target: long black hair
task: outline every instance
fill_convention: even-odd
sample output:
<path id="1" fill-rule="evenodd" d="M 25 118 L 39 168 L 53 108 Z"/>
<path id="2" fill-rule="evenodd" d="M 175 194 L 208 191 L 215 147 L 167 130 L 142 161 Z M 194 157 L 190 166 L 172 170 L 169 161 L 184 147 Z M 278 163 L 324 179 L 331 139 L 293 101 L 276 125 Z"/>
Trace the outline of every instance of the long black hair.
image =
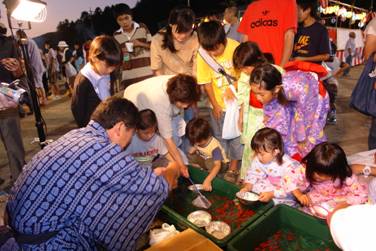
<path id="1" fill-rule="evenodd" d="M 162 48 L 165 49 L 169 49 L 172 53 L 176 53 L 177 51 L 174 45 L 172 31 L 172 25 L 176 25 L 176 32 L 181 33 L 183 33 L 191 31 L 194 25 L 195 19 L 195 15 L 191 8 L 185 7 L 177 7 L 173 9 L 172 9 L 169 15 L 168 24 L 166 28 L 166 30 L 163 34 L 163 39 Z"/>

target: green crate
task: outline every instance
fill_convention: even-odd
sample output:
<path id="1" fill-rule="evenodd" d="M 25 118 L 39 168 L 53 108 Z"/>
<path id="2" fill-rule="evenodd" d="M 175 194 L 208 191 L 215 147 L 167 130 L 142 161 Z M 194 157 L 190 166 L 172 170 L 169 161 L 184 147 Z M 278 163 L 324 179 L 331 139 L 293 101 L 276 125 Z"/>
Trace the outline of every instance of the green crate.
<path id="1" fill-rule="evenodd" d="M 245 229 L 249 225 L 262 215 L 273 206 L 273 202 L 267 203 L 261 203 L 259 202 L 251 206 L 246 206 L 236 203 L 236 194 L 239 190 L 239 187 L 233 184 L 219 178 L 215 178 L 212 184 L 213 188 L 213 192 L 202 192 L 212 202 L 213 206 L 208 211 L 213 216 L 223 215 L 224 216 L 223 220 L 227 222 L 232 228 L 232 232 L 226 238 L 219 240 L 206 232 L 205 228 L 200 228 L 189 222 L 187 219 L 188 214 L 192 212 L 200 209 L 193 206 L 191 202 L 196 196 L 193 192 L 183 188 L 184 192 L 180 197 L 177 197 L 176 201 L 170 200 L 172 196 L 167 200 L 159 213 L 158 218 L 168 223 L 173 224 L 180 230 L 191 228 L 210 239 L 217 245 L 221 247 L 225 247 L 231 239 Z M 190 167 L 190 176 L 195 183 L 202 183 L 207 175 L 208 173 L 197 168 Z M 210 211 L 215 209 L 222 210 L 227 205 L 232 205 L 234 202 L 234 207 L 228 207 L 228 211 L 224 211 L 220 214 L 216 214 Z M 246 208 L 254 211 L 254 215 L 242 214 Z M 188 179 L 182 178 L 178 181 L 180 182 L 178 189 L 182 188 L 182 181 L 186 185 Z M 214 200 L 217 198 L 222 198 L 222 200 Z M 213 219 L 217 221 L 222 219 Z M 240 217 L 236 217 L 239 213 Z M 233 221 L 229 220 L 233 217 Z"/>
<path id="2" fill-rule="evenodd" d="M 301 244 L 307 245 L 310 247 L 300 248 L 296 248 L 297 243 L 289 243 L 288 249 L 272 249 L 276 250 L 339 250 L 332 239 L 328 227 L 324 221 L 293 208 L 286 205 L 279 205 L 268 211 L 264 216 L 263 216 L 258 219 L 245 230 L 236 237 L 231 240 L 228 246 L 228 251 L 249 251 L 253 250 L 261 244 L 266 241 L 280 230 L 287 231 L 294 233 L 295 240 L 299 240 Z"/>

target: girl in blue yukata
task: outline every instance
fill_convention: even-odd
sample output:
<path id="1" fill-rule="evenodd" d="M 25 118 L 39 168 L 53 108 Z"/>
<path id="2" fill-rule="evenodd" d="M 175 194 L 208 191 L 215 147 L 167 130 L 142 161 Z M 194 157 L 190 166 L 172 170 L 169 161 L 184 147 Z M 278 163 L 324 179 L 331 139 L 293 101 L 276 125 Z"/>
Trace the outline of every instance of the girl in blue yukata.
<path id="1" fill-rule="evenodd" d="M 292 206 L 296 205 L 296 199 L 303 204 L 307 203 L 307 196 L 300 191 L 304 190 L 305 178 L 304 167 L 298 162 L 289 157 L 285 152 L 281 135 L 276 130 L 269 128 L 263 128 L 257 131 L 251 142 L 251 148 L 256 153 L 250 167 L 248 168 L 243 187 L 240 192 L 247 192 L 251 191 L 259 194 L 259 200 L 263 202 L 268 202 L 272 199 L 276 205 L 282 203 Z"/>

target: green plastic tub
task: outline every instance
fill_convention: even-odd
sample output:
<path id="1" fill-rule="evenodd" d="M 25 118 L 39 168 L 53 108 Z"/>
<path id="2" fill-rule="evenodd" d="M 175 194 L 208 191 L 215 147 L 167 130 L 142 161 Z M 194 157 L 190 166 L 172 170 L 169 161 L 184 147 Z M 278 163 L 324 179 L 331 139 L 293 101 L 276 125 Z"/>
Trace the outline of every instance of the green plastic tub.
<path id="1" fill-rule="evenodd" d="M 202 192 L 212 203 L 211 207 L 205 211 L 209 212 L 212 216 L 212 221 L 216 220 L 223 221 L 230 225 L 231 229 L 231 233 L 223 239 L 218 239 L 206 232 L 205 228 L 198 227 L 187 220 L 187 216 L 192 212 L 198 210 L 202 210 L 192 205 L 192 201 L 198 196 L 193 192 L 187 189 L 190 184 L 188 180 L 184 178 L 180 178 L 178 188 L 172 192 L 159 213 L 158 218 L 165 222 L 175 225 L 178 229 L 183 230 L 187 228 L 191 228 L 212 240 L 217 245 L 224 248 L 232 238 L 238 234 L 273 206 L 272 202 L 266 204 L 258 202 L 251 206 L 242 206 L 237 200 L 235 194 L 239 191 L 239 187 L 222 179 L 217 178 L 212 182 L 213 192 Z M 190 175 L 193 181 L 197 184 L 201 184 L 207 175 L 207 173 L 197 168 L 190 167 Z"/>
<path id="2" fill-rule="evenodd" d="M 332 239 L 328 227 L 324 221 L 311 216 L 294 208 L 284 205 L 279 205 L 268 211 L 264 216 L 257 219 L 253 224 L 249 226 L 241 233 L 230 241 L 227 250 L 232 251 L 272 250 L 297 250 L 301 251 L 330 250 L 339 250 Z"/>

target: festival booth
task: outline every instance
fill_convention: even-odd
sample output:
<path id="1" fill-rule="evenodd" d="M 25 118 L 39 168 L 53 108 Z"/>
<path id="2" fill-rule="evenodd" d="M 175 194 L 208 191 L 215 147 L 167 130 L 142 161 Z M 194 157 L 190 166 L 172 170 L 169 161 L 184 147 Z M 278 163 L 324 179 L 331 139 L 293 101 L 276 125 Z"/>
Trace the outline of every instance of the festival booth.
<path id="1" fill-rule="evenodd" d="M 341 61 L 345 62 L 344 51 L 349 35 L 350 32 L 354 32 L 356 35 L 355 42 L 356 46 L 356 50 L 355 55 L 353 59 L 352 65 L 358 65 L 363 63 L 363 51 L 364 45 L 363 38 L 363 34 L 362 30 L 358 29 L 354 29 L 336 28 L 328 27 L 329 36 L 332 41 L 337 45 L 337 51 L 336 55 L 340 60 Z"/>

